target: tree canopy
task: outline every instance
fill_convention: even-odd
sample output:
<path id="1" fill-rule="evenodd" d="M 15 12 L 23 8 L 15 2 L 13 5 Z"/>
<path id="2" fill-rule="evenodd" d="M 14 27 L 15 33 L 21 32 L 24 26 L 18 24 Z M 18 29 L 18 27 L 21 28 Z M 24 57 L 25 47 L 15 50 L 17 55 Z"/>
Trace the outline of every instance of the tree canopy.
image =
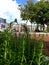
<path id="1" fill-rule="evenodd" d="M 27 20 L 27 19 L 30 20 L 31 24 L 34 20 L 35 21 L 38 23 L 43 24 L 47 24 L 48 21 L 49 23 L 49 2 L 48 1 L 44 1 L 40 0 L 40 1 L 34 4 L 32 1 L 33 0 L 31 0 L 27 1 L 27 2 L 24 6 L 23 8 L 22 6 L 21 15 L 22 19 Z"/>
<path id="2" fill-rule="evenodd" d="M 44 24 L 45 23 L 46 25 L 49 20 L 49 2 L 44 1 L 46 2 L 43 1 L 40 1 L 35 4 L 36 8 L 36 13 L 35 11 L 36 15 L 36 21 L 39 23 Z"/>
<path id="3" fill-rule="evenodd" d="M 21 15 L 22 19 L 25 20 L 30 20 L 32 22 L 34 19 L 34 15 L 35 15 L 33 10 L 34 6 L 33 2 L 31 1 L 33 0 L 31 0 L 27 1 L 27 2 L 24 6 L 23 8 L 22 6 Z"/>
<path id="4" fill-rule="evenodd" d="M 14 22 L 18 23 L 17 22 L 17 19 L 15 17 Z"/>

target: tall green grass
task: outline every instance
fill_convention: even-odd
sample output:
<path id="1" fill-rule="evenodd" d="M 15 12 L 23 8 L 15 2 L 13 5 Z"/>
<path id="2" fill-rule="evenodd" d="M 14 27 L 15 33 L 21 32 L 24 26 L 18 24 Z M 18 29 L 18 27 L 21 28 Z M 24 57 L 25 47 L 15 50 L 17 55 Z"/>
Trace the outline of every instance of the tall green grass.
<path id="1" fill-rule="evenodd" d="M 0 34 L 0 65 L 48 65 L 49 63 L 45 56 L 42 54 L 42 51 L 44 42 L 42 38 L 37 41 L 35 38 L 33 39 L 30 38 L 28 33 L 26 27 L 24 27 L 26 32 L 24 33 L 26 34 L 23 34 L 18 37 L 17 36 L 13 36 L 12 33 L 10 33 L 8 29 L 1 33 Z"/>

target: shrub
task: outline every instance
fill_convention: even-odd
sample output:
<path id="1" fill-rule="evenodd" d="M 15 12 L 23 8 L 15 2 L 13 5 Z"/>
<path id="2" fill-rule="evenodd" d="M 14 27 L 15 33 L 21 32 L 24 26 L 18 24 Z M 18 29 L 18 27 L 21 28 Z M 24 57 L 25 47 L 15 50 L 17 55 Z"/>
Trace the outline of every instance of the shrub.
<path id="1" fill-rule="evenodd" d="M 11 35 L 13 34 L 11 33 L 10 33 L 8 29 L 4 31 L 5 32 L 0 33 L 0 65 L 48 65 L 49 63 L 47 59 L 46 58 L 42 53 L 43 44 L 44 42 L 42 38 L 37 41 L 35 38 L 33 39 L 30 38 L 28 32 L 26 32 L 26 33 L 19 36 L 19 37 Z M 27 31 L 26 27 L 25 28 Z"/>

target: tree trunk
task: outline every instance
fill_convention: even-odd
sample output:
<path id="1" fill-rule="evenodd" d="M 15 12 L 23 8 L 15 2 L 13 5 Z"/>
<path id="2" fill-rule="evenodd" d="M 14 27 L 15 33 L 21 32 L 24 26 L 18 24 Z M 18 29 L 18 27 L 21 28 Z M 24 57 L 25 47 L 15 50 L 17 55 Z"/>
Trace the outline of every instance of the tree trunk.
<path id="1" fill-rule="evenodd" d="M 45 28 L 43 23 L 43 30 L 44 32 L 44 28 Z"/>
<path id="2" fill-rule="evenodd" d="M 31 24 L 31 33 L 32 31 L 32 22 Z"/>
<path id="3" fill-rule="evenodd" d="M 38 32 L 39 32 L 38 25 L 37 23 L 37 27 L 35 31 Z"/>

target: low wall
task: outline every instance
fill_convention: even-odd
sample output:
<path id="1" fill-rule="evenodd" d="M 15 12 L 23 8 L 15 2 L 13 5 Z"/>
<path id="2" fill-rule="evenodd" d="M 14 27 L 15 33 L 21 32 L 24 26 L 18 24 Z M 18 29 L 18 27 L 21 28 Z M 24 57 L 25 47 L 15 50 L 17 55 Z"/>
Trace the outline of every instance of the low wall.
<path id="1" fill-rule="evenodd" d="M 43 54 L 47 55 L 48 57 L 49 55 L 49 33 L 41 33 L 43 32 L 39 33 L 31 33 L 30 31 L 29 35 L 32 39 L 33 38 L 35 37 L 37 40 L 42 37 L 44 38 L 44 43 Z M 23 34 L 25 32 L 20 32 L 20 34 Z M 17 34 L 18 35 L 19 35 L 18 31 Z"/>
<path id="2" fill-rule="evenodd" d="M 37 40 L 43 36 L 44 40 L 44 43 L 43 54 L 49 56 L 49 33 L 29 33 L 32 39 L 34 36 Z"/>
<path id="3" fill-rule="evenodd" d="M 36 37 L 36 39 L 38 39 L 42 37 L 44 38 L 44 42 L 49 42 L 49 33 L 30 33 L 28 34 L 32 37 L 30 38 Z"/>

